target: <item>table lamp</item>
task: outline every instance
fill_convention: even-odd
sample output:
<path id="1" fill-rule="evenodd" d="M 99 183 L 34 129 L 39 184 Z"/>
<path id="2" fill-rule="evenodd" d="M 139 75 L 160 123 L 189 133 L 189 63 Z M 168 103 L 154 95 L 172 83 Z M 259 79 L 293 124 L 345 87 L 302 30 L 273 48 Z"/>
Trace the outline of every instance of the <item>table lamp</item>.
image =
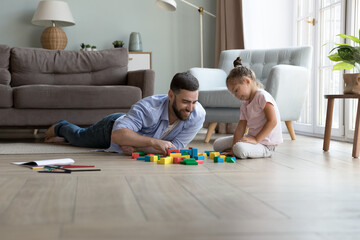
<path id="1" fill-rule="evenodd" d="M 184 0 L 179 0 L 182 2 L 198 10 L 198 11 L 200 15 L 200 46 L 201 64 L 201 68 L 203 68 L 203 23 L 202 19 L 203 13 L 208 14 L 208 15 L 213 17 L 215 18 L 217 17 L 213 14 L 203 9 L 203 7 L 199 7 L 191 3 Z M 175 0 L 157 0 L 156 3 L 158 6 L 168 11 L 175 11 L 177 7 Z"/>
<path id="2" fill-rule="evenodd" d="M 35 25 L 44 26 L 50 26 L 44 30 L 41 36 L 41 43 L 43 48 L 48 49 L 57 49 L 64 50 L 67 44 L 67 38 L 65 33 L 60 27 L 70 26 L 75 25 L 70 9 L 67 3 L 62 1 L 48 0 L 44 1 L 40 1 L 37 9 L 32 19 L 32 23 Z"/>

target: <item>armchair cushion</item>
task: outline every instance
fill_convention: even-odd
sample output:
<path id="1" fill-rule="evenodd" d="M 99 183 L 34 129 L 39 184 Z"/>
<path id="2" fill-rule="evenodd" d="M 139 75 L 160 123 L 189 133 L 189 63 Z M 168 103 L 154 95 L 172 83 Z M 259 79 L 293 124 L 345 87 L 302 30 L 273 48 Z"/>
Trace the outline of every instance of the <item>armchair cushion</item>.
<path id="1" fill-rule="evenodd" d="M 266 89 L 274 98 L 278 106 L 279 110 L 281 114 L 281 119 L 285 121 L 290 121 L 297 120 L 300 116 L 302 107 L 305 100 L 306 94 L 308 90 L 308 86 L 309 72 L 305 67 L 288 65 L 277 65 L 272 68 L 267 81 Z"/>

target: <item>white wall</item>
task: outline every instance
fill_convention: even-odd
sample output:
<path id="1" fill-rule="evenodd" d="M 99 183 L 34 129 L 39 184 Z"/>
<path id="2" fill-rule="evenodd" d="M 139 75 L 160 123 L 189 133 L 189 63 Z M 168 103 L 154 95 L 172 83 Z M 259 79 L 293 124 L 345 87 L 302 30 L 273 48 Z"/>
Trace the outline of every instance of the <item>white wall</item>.
<path id="1" fill-rule="evenodd" d="M 62 0 L 68 3 L 75 21 L 77 25 L 63 28 L 68 38 L 68 44 L 65 50 L 78 50 L 82 42 L 97 46 L 98 50 L 113 48 L 112 44 L 113 40 L 123 40 L 128 48 L 129 36 L 131 32 L 140 32 L 142 37 L 143 50 L 152 52 L 152 65 L 155 72 L 155 93 L 168 93 L 170 82 L 175 73 L 185 71 L 192 67 L 200 67 L 200 54 L 199 15 L 198 11 L 177 0 L 178 9 L 174 12 L 168 12 L 157 7 L 156 0 Z M 31 20 L 40 0 L 0 0 L 0 44 L 5 44 L 11 47 L 41 47 L 40 40 L 41 33 L 45 28 L 31 24 Z M 216 20 L 204 14 L 204 67 L 214 67 L 215 57 L 215 38 Z M 193 4 L 200 6 L 212 13 L 216 13 L 216 0 L 190 0 Z"/>
<path id="2" fill-rule="evenodd" d="M 296 45 L 295 33 L 296 27 L 295 23 L 296 15 L 295 9 L 296 7 L 296 0 L 243 0 L 244 37 L 245 49 L 253 49 L 287 47 Z"/>

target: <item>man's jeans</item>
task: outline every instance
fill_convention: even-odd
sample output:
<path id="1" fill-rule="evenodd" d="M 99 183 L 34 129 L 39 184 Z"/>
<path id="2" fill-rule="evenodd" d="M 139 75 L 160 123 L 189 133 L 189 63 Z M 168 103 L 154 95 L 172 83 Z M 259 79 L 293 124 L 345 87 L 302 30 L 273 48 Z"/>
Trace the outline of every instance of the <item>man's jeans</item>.
<path id="1" fill-rule="evenodd" d="M 107 116 L 98 122 L 87 128 L 82 128 L 66 121 L 62 120 L 55 125 L 55 132 L 56 136 L 63 137 L 68 142 L 72 145 L 81 147 L 100 148 L 107 148 L 110 146 L 112 129 L 114 123 L 116 119 L 125 114 L 126 113 L 116 113 Z"/>

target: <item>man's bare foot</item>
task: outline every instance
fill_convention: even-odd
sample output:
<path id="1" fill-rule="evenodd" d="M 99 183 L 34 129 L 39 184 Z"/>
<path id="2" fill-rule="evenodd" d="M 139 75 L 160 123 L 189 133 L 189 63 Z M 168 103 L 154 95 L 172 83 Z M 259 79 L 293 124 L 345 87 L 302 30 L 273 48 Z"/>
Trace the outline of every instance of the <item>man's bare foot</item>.
<path id="1" fill-rule="evenodd" d="M 65 139 L 61 137 L 56 136 L 55 131 L 54 129 L 56 124 L 53 124 L 52 126 L 47 129 L 45 133 L 45 137 L 44 142 L 49 143 L 56 143 L 65 142 Z"/>
<path id="2" fill-rule="evenodd" d="M 46 130 L 45 135 L 45 139 L 52 138 L 52 137 L 56 137 L 55 131 L 54 129 L 56 124 L 54 124 Z"/>
<path id="3" fill-rule="evenodd" d="M 47 143 L 60 143 L 65 142 L 65 139 L 64 138 L 55 136 L 56 137 L 48 137 L 50 138 L 45 137 L 44 142 Z"/>

